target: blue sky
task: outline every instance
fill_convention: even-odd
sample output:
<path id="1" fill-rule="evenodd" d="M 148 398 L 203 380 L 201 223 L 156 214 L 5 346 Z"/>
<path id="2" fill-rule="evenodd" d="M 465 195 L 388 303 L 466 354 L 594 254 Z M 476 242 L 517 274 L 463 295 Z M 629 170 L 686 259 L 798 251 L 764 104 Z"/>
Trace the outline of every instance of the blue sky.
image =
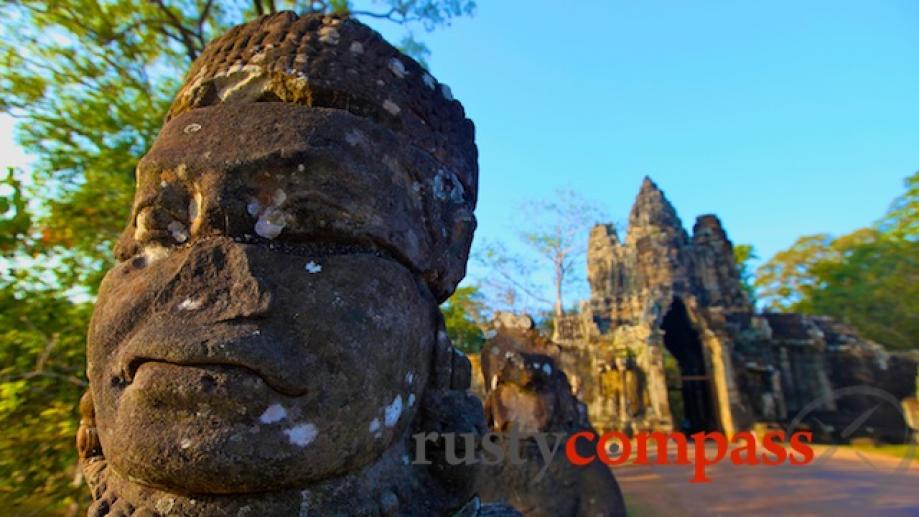
<path id="1" fill-rule="evenodd" d="M 798 236 L 817 232 L 844 233 L 875 221 L 902 190 L 902 179 L 919 169 L 919 2 L 909 0 L 843 1 L 578 1 L 561 10 L 558 2 L 480 0 L 476 17 L 457 21 L 452 27 L 423 36 L 433 53 L 429 63 L 435 76 L 450 86 L 476 124 L 480 158 L 479 238 L 500 239 L 526 222 L 515 216 L 515 206 L 528 199 L 546 197 L 556 188 L 570 187 L 601 203 L 612 221 L 624 223 L 643 176 L 651 175 L 673 203 L 688 228 L 700 213 L 719 214 L 733 242 L 753 244 L 763 259 L 792 244 Z"/>
<path id="2" fill-rule="evenodd" d="M 571 188 L 600 203 L 611 221 L 624 222 L 644 174 L 652 176 L 675 205 L 687 227 L 703 212 L 719 215 L 734 243 L 751 243 L 764 259 L 791 244 L 798 236 L 815 232 L 843 233 L 874 222 L 902 189 L 902 179 L 919 168 L 919 2 L 913 0 L 831 1 L 582 1 L 569 3 L 527 0 L 480 0 L 476 16 L 431 33 L 417 33 L 431 49 L 430 68 L 439 81 L 449 84 L 477 127 L 481 174 L 477 238 L 504 240 L 525 223 L 514 211 L 519 202 L 549 196 L 557 188 Z M 14 160 L 7 120 L 0 120 L 1 166 Z M 373 24 L 392 40 L 398 40 L 402 29 L 381 23 Z"/>

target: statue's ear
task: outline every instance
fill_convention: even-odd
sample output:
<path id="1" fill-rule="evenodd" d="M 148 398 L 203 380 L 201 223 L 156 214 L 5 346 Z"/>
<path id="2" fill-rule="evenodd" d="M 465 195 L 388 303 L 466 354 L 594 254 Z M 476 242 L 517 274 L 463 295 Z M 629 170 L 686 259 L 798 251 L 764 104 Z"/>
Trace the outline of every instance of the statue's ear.
<path id="1" fill-rule="evenodd" d="M 81 398 L 80 405 L 81 420 L 77 433 L 77 448 L 80 460 L 85 460 L 102 456 L 102 451 L 95 425 L 94 406 L 90 389 L 87 389 Z"/>
<path id="2" fill-rule="evenodd" d="M 446 330 L 443 316 L 435 305 L 436 334 L 432 358 L 433 364 L 431 369 L 432 377 L 429 383 L 429 388 L 444 390 L 458 390 L 464 392 L 470 388 L 472 377 L 472 369 L 470 361 L 460 350 L 453 346 Z"/>
<path id="3" fill-rule="evenodd" d="M 98 488 L 101 482 L 106 465 L 104 454 L 99 439 L 95 421 L 94 406 L 90 389 L 87 389 L 80 401 L 80 409 L 81 417 L 79 426 L 77 431 L 76 442 L 80 466 L 83 471 L 83 475 L 93 494 L 94 499 L 98 499 L 100 495 Z"/>

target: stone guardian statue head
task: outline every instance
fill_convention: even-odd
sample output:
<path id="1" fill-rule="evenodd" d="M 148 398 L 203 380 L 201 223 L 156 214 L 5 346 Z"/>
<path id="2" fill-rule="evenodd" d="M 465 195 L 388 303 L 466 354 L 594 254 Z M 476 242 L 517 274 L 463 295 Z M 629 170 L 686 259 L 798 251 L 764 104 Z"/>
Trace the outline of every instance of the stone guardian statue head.
<path id="1" fill-rule="evenodd" d="M 115 249 L 118 261 L 102 282 L 88 338 L 88 374 L 92 387 L 83 402 L 84 418 L 78 439 L 87 476 L 96 496 L 92 514 L 284 514 L 301 510 L 415 513 L 419 498 L 433 510 L 449 509 L 470 496 L 462 474 L 410 466 L 409 434 L 427 428 L 467 430 L 481 426 L 481 408 L 467 395 L 469 363 L 449 345 L 438 309 L 463 276 L 474 227 L 478 169 L 473 125 L 445 86 L 363 24 L 346 18 L 283 12 L 239 26 L 209 44 L 191 68 L 151 149 L 136 166 L 137 187 L 131 218 Z"/>

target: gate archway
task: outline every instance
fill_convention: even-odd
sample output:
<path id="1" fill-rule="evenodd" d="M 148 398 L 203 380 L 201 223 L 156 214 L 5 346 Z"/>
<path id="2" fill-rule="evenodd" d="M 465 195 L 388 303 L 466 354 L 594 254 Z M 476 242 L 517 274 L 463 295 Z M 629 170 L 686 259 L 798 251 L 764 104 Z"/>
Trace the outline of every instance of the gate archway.
<path id="1" fill-rule="evenodd" d="M 692 325 L 684 303 L 677 297 L 673 301 L 661 324 L 661 328 L 664 332 L 664 343 L 666 348 L 678 362 L 682 400 L 682 415 L 674 415 L 674 428 L 688 434 L 715 431 L 719 429 L 715 405 L 713 400 L 712 379 L 707 367 L 702 342 L 697 332 Z"/>

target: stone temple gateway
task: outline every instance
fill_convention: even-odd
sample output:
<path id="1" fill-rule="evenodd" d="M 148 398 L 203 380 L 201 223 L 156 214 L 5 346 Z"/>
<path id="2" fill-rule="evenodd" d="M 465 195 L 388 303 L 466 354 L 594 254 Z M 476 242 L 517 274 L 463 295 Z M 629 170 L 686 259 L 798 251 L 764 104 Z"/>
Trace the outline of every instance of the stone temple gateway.
<path id="1" fill-rule="evenodd" d="M 861 338 L 853 329 L 825 317 L 755 312 L 740 282 L 731 243 L 715 215 L 698 216 L 690 236 L 661 190 L 646 177 L 630 214 L 628 231 L 622 241 L 612 225 L 597 225 L 590 231 L 587 272 L 592 295 L 577 313 L 558 320 L 553 339 L 559 346 L 557 360 L 568 376 L 574 393 L 586 403 L 592 424 L 600 430 L 670 430 L 687 432 L 720 431 L 729 434 L 759 425 L 779 427 L 801 415 L 819 438 L 837 439 L 845 425 L 879 403 L 864 394 L 839 395 L 839 388 L 868 385 L 901 400 L 915 393 L 916 354 L 886 352 L 880 345 Z M 909 437 L 898 405 L 881 403 L 864 428 L 875 440 L 902 441 Z"/>

